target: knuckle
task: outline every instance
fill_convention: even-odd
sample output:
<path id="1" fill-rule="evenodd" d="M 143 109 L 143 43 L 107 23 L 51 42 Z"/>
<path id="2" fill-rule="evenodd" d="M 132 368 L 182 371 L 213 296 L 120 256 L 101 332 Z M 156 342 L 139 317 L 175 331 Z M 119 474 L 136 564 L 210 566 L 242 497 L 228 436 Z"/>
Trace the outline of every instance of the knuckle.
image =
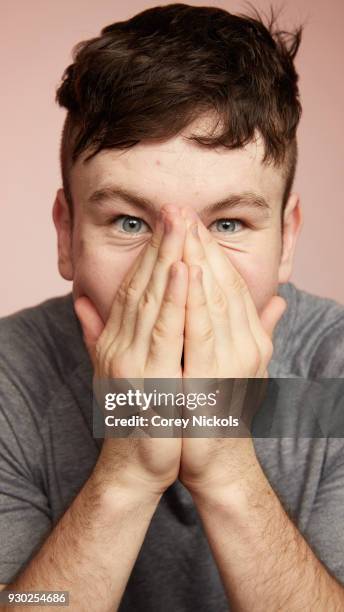
<path id="1" fill-rule="evenodd" d="M 163 299 L 162 305 L 164 308 L 165 309 L 171 310 L 171 308 L 176 309 L 177 307 L 172 296 L 170 294 L 166 294 Z"/>
<path id="2" fill-rule="evenodd" d="M 127 292 L 136 293 L 139 291 L 140 287 L 140 283 L 139 278 L 137 275 L 133 275 L 131 279 L 128 281 L 127 286 Z"/>
<path id="3" fill-rule="evenodd" d="M 166 338 L 167 332 L 168 334 L 168 329 L 164 323 L 161 319 L 156 322 L 156 323 L 152 331 L 151 337 L 152 343 L 153 345 L 160 342 L 162 339 Z"/>
<path id="4" fill-rule="evenodd" d="M 170 259 L 169 254 L 161 250 L 160 250 L 157 257 L 157 263 L 159 263 L 165 266 L 168 266 L 170 263 Z"/>
<path id="5" fill-rule="evenodd" d="M 206 343 L 212 342 L 214 339 L 213 329 L 211 327 L 207 327 L 199 331 L 200 339 L 200 341 Z"/>
<path id="6" fill-rule="evenodd" d="M 197 310 L 201 312 L 201 315 L 205 307 L 207 307 L 207 301 L 205 297 L 201 296 L 197 298 L 197 301 L 193 301 L 193 303 L 191 303 L 187 302 L 185 308 L 186 311 L 189 312 L 197 311 Z"/>
<path id="7" fill-rule="evenodd" d="M 131 282 L 127 287 L 126 292 L 126 303 L 131 304 L 135 303 L 137 301 L 137 297 L 138 293 L 136 284 L 132 281 Z"/>
<path id="8" fill-rule="evenodd" d="M 112 351 L 108 350 L 103 357 L 102 362 L 102 371 L 105 377 L 108 377 L 112 375 L 112 371 L 114 363 L 113 354 L 112 356 Z"/>
<path id="9" fill-rule="evenodd" d="M 161 315 L 157 320 L 152 330 L 151 336 L 152 344 L 159 343 L 164 339 L 166 341 L 167 338 L 173 338 L 174 340 L 184 336 L 184 327 L 180 325 L 175 322 L 171 324 L 170 318 L 165 316 L 161 317 Z"/>
<path id="10" fill-rule="evenodd" d="M 95 358 L 98 363 L 102 361 L 104 350 L 102 343 L 98 342 L 97 342 L 95 346 Z"/>
<path id="11" fill-rule="evenodd" d="M 142 295 L 138 305 L 139 312 L 142 312 L 153 307 L 156 303 L 156 299 L 154 293 L 150 291 L 145 291 Z"/>
<path id="12" fill-rule="evenodd" d="M 113 346 L 115 345 L 110 344 L 103 353 L 101 361 L 101 369 L 102 375 L 106 378 L 120 378 L 121 374 L 118 366 L 123 364 L 123 360 L 118 358 L 118 350 Z"/>
<path id="13" fill-rule="evenodd" d="M 96 343 L 94 351 L 95 357 L 97 364 L 103 367 L 104 361 L 108 352 L 114 345 L 114 339 L 109 337 L 104 331 Z"/>
<path id="14" fill-rule="evenodd" d="M 163 305 L 166 306 L 175 308 L 179 308 L 178 303 L 177 305 L 173 294 L 168 290 L 166 291 L 165 292 L 163 298 Z"/>
<path id="15" fill-rule="evenodd" d="M 241 293 L 244 295 L 248 292 L 248 288 L 246 283 L 242 277 L 237 273 L 235 273 L 233 278 L 231 284 L 233 290 Z"/>
<path id="16" fill-rule="evenodd" d="M 225 296 L 221 290 L 217 289 L 214 293 L 213 302 L 214 306 L 222 313 L 226 313 L 228 308 L 227 300 Z"/>
<path id="17" fill-rule="evenodd" d="M 125 304 L 126 300 L 126 288 L 124 284 L 122 284 L 117 291 L 115 300 L 122 306 Z"/>
<path id="18" fill-rule="evenodd" d="M 154 249 L 158 249 L 160 244 L 160 240 L 156 233 L 154 233 L 151 238 L 149 242 L 150 246 Z"/>
<path id="19" fill-rule="evenodd" d="M 130 367 L 128 370 L 128 366 L 127 359 L 122 354 L 120 358 L 118 357 L 120 356 L 111 354 L 107 356 L 106 361 L 105 359 L 107 376 L 111 378 L 118 379 L 127 377 L 130 370 Z"/>

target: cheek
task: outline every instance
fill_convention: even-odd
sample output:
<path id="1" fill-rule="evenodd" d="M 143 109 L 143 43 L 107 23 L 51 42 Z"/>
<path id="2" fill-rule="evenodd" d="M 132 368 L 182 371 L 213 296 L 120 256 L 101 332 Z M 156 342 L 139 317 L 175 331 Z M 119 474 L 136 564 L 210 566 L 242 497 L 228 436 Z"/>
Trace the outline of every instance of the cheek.
<path id="1" fill-rule="evenodd" d="M 249 253 L 231 252 L 228 256 L 234 266 L 245 281 L 250 291 L 251 296 L 259 314 L 269 301 L 273 295 L 277 293 L 278 283 L 278 266 L 279 262 L 276 254 L 272 252 L 268 254 L 266 253 L 256 254 Z"/>
<path id="2" fill-rule="evenodd" d="M 97 309 L 104 322 L 107 320 L 115 295 L 118 289 L 140 250 L 131 251 L 126 253 L 98 244 L 96 248 L 81 242 L 78 253 L 74 260 L 74 268 L 73 291 L 74 299 L 83 295 L 89 297 Z"/>

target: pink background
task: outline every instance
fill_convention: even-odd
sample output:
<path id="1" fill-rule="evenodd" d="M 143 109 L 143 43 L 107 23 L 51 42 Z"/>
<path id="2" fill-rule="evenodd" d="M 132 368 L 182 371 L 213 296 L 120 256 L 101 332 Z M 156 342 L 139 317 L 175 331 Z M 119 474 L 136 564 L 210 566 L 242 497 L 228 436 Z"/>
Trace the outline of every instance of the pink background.
<path id="1" fill-rule="evenodd" d="M 169 2 L 115 2 L 108 0 L 89 2 L 82 0 L 33 0 L 25 1 L 1 0 L 2 27 L 1 46 L 1 120 L 1 188 L 2 192 L 0 256 L 2 264 L 0 316 L 39 302 L 49 297 L 68 293 L 72 285 L 60 278 L 57 271 L 56 240 L 51 215 L 51 209 L 60 180 L 58 160 L 58 150 L 62 125 L 65 113 L 54 102 L 55 89 L 66 66 L 70 63 L 72 46 L 77 42 L 97 35 L 103 26 L 115 21 L 126 19 L 144 8 Z M 299 287 L 316 294 L 330 297 L 344 304 L 344 239 L 343 165 L 344 141 L 343 134 L 344 82 L 342 77 L 344 6 L 343 0 L 286 0 L 273 5 L 284 6 L 279 22 L 285 29 L 307 19 L 304 37 L 296 62 L 300 77 L 301 98 L 304 110 L 299 130 L 300 156 L 295 189 L 301 196 L 304 213 L 304 224 L 297 249 L 295 267 L 292 280 Z M 238 13 L 247 11 L 244 1 L 189 2 L 199 6 L 215 5 Z M 256 8 L 268 9 L 271 1 L 255 0 Z"/>

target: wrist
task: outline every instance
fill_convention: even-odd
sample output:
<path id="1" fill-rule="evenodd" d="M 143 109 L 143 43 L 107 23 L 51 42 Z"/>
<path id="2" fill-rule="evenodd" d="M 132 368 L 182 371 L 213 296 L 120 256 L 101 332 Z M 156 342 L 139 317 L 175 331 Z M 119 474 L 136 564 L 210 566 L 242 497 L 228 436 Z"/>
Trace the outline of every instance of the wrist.
<path id="1" fill-rule="evenodd" d="M 95 496 L 101 500 L 105 507 L 111 509 L 113 505 L 117 507 L 121 504 L 130 506 L 139 504 L 143 506 L 152 507 L 157 506 L 164 491 L 157 485 L 155 486 L 153 482 L 145 482 L 141 479 L 127 473 L 123 473 L 119 476 L 105 470 L 97 464 L 88 482 L 90 489 Z"/>
<path id="2" fill-rule="evenodd" d="M 182 457 L 182 461 L 179 478 L 193 497 L 201 499 L 205 498 L 221 497 L 225 493 L 232 491 L 234 496 L 237 487 L 241 488 L 244 484 L 256 478 L 261 471 L 255 452 L 254 446 L 251 438 L 243 438 L 228 438 L 224 439 L 200 441 L 197 446 L 193 443 L 199 440 L 192 441 L 192 445 Z"/>
<path id="3" fill-rule="evenodd" d="M 271 497 L 274 493 L 258 463 L 238 479 L 231 480 L 223 478 L 209 482 L 206 485 L 192 489 L 190 493 L 197 508 L 212 513 L 229 513 L 234 517 L 243 517 L 255 506 L 271 502 Z"/>

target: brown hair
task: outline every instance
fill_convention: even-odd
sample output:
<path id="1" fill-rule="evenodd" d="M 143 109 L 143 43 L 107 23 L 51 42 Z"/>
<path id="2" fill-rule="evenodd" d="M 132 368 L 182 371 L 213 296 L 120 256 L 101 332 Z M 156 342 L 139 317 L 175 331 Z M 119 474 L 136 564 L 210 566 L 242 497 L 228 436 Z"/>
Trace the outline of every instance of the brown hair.
<path id="1" fill-rule="evenodd" d="M 300 44 L 303 26 L 298 27 L 293 33 L 276 29 L 276 16 L 272 8 L 269 22 L 265 26 L 259 14 L 252 8 L 254 16 L 235 15 L 217 7 L 201 7 L 178 3 L 150 8 L 125 21 L 114 23 L 102 28 L 100 36 L 78 43 L 73 49 L 73 63 L 66 68 L 56 94 L 56 101 L 68 110 L 63 129 L 60 150 L 60 157 L 63 186 L 72 215 L 73 206 L 69 183 L 69 176 L 72 165 L 83 152 L 89 152 L 86 162 L 104 148 L 127 149 L 146 139 L 168 139 L 178 134 L 203 113 L 214 111 L 217 122 L 212 133 L 204 136 L 194 135 L 188 137 L 204 146 L 215 147 L 220 145 L 232 149 L 244 146 L 255 138 L 256 130 L 263 137 L 265 152 L 263 161 L 284 169 L 285 183 L 282 212 L 289 197 L 294 178 L 297 159 L 296 129 L 301 115 L 298 86 L 298 77 L 293 61 Z M 222 131 L 214 135 L 219 123 Z"/>

